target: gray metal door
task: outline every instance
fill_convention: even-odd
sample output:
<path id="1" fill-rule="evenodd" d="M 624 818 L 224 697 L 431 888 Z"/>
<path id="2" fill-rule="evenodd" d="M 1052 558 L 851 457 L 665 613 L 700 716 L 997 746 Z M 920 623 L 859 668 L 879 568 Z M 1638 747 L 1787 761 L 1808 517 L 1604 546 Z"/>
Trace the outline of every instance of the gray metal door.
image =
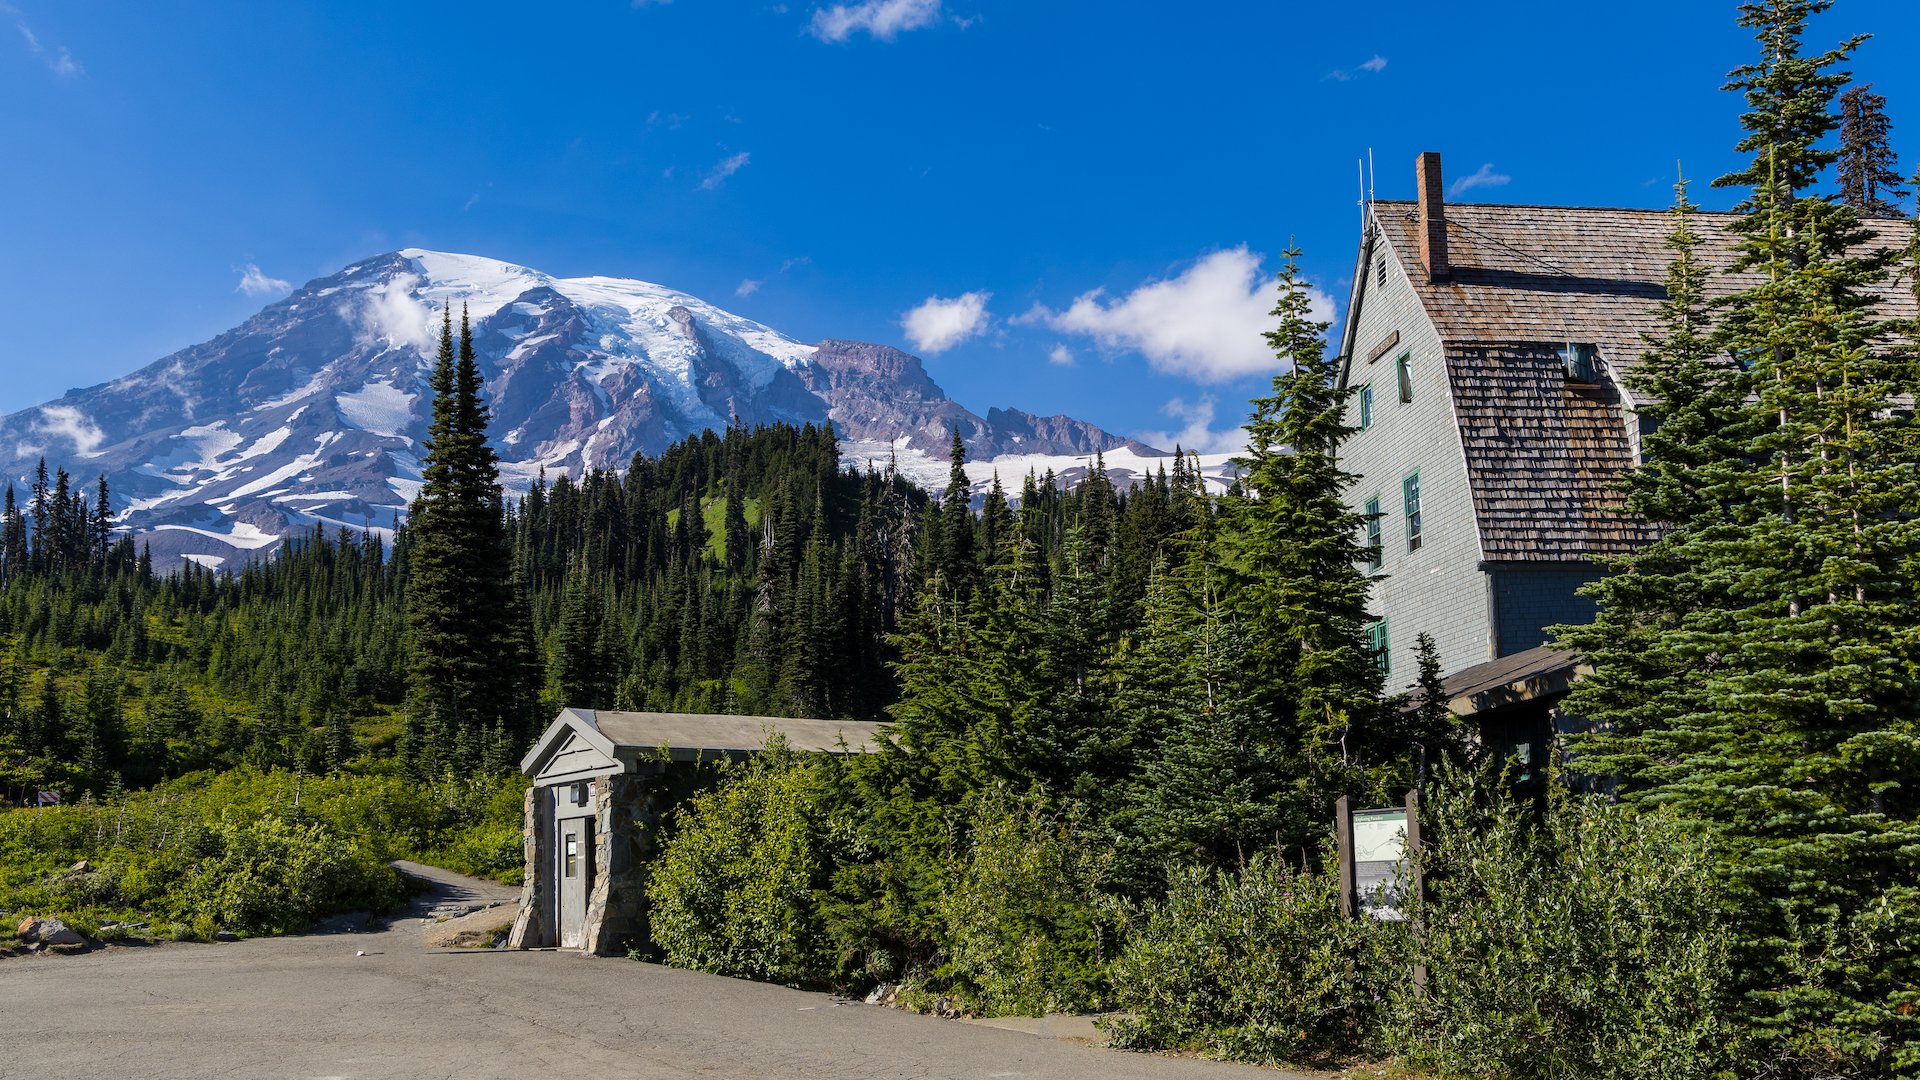
<path id="1" fill-rule="evenodd" d="M 559 945 L 564 948 L 580 948 L 587 903 L 589 866 L 588 819 L 576 818 L 558 822 L 559 840 L 556 853 L 558 866 Z"/>

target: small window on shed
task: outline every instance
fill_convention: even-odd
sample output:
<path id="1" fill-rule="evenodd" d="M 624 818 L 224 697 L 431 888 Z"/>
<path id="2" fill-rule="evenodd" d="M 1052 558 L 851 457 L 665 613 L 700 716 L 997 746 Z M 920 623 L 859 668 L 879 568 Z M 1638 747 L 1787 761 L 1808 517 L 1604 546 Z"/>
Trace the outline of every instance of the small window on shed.
<path id="1" fill-rule="evenodd" d="M 1411 351 L 1401 353 L 1396 362 L 1396 371 L 1398 383 L 1399 400 L 1403 403 L 1410 403 L 1413 399 L 1413 389 L 1411 367 Z"/>
<path id="2" fill-rule="evenodd" d="M 1367 384 L 1360 387 L 1357 396 L 1358 419 L 1357 430 L 1364 431 L 1369 429 L 1373 420 L 1373 390 L 1371 384 Z"/>
<path id="3" fill-rule="evenodd" d="M 1597 347 L 1591 344 L 1569 343 L 1559 350 L 1567 382 L 1591 384 L 1599 382 L 1598 369 Z"/>

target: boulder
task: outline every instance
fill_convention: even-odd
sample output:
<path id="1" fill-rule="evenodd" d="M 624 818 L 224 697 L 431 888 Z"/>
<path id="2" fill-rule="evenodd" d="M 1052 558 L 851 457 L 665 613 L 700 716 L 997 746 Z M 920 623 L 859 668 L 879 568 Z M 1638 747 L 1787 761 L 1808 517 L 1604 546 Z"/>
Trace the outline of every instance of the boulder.
<path id="1" fill-rule="evenodd" d="M 512 926 L 517 910 L 511 906 L 496 906 L 442 921 L 432 922 L 423 928 L 423 944 L 429 948 L 485 949 L 494 947 L 503 940 Z"/>
<path id="2" fill-rule="evenodd" d="M 86 944 L 86 939 L 57 918 L 44 919 L 28 917 L 18 925 L 17 932 L 23 940 L 48 946 L 61 947 L 82 946 Z"/>
<path id="3" fill-rule="evenodd" d="M 222 930 L 217 932 L 213 936 L 214 940 L 220 942 L 232 942 L 240 940 L 240 936 L 236 933 L 231 931 Z"/>

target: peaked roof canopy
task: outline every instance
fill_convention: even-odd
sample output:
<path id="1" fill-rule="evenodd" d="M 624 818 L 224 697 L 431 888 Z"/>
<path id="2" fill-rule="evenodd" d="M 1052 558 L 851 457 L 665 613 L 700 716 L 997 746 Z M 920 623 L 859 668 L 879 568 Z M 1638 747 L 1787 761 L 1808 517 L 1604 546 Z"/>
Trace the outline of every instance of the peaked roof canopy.
<path id="1" fill-rule="evenodd" d="M 664 749 L 672 761 L 692 761 L 760 752 L 771 734 L 779 733 L 793 750 L 825 752 L 862 752 L 878 748 L 877 737 L 888 725 L 878 722 L 845 721 L 711 714 L 603 711 L 564 708 L 519 764 L 523 774 L 538 776 L 558 753 L 572 745 L 594 750 L 609 771 L 616 762 L 621 771 L 631 771 L 639 760 Z"/>

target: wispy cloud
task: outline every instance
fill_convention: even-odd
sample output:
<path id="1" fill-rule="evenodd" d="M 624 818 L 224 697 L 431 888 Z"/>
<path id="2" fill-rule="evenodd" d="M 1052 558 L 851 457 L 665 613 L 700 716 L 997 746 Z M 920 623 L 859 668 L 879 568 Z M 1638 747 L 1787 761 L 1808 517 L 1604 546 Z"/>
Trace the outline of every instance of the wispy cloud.
<path id="1" fill-rule="evenodd" d="M 1351 68 L 1342 68 L 1331 71 L 1322 79 L 1344 82 L 1366 75 L 1379 73 L 1386 68 L 1388 61 L 1383 55 L 1375 54 L 1370 58 Z"/>
<path id="2" fill-rule="evenodd" d="M 813 12 L 808 31 L 823 42 L 842 42 L 861 30 L 878 40 L 891 41 L 901 33 L 934 25 L 941 19 L 941 0 L 863 0 L 852 4 L 836 4 Z"/>
<path id="3" fill-rule="evenodd" d="M 1448 188 L 1448 195 L 1454 197 L 1476 188 L 1504 186 L 1511 181 L 1511 176 L 1495 173 L 1493 163 L 1485 163 L 1473 174 L 1456 179 Z"/>
<path id="4" fill-rule="evenodd" d="M 785 259 L 780 266 L 780 273 L 786 273 L 795 268 L 810 265 L 813 261 L 811 257 L 806 255 L 802 255 Z"/>
<path id="5" fill-rule="evenodd" d="M 932 355 L 945 351 L 985 331 L 990 322 L 986 307 L 991 294 L 986 292 L 969 292 L 953 298 L 930 297 L 903 315 L 901 324 L 909 340 L 917 350 Z"/>
<path id="6" fill-rule="evenodd" d="M 72 56 L 65 46 L 50 48 L 44 45 L 33 31 L 24 21 L 16 22 L 17 28 L 33 53 L 38 57 L 55 73 L 64 77 L 74 77 L 84 74 L 84 68 Z M 6 8 L 7 13 L 12 13 L 12 8 Z"/>
<path id="7" fill-rule="evenodd" d="M 1048 354 L 1048 359 L 1051 364 L 1062 366 L 1070 366 L 1074 364 L 1075 357 L 1072 351 L 1063 344 L 1056 344 Z"/>
<path id="8" fill-rule="evenodd" d="M 1220 382 L 1251 374 L 1273 372 L 1278 362 L 1262 335 L 1274 327 L 1272 287 L 1260 269 L 1261 257 L 1242 246 L 1204 255 L 1174 277 L 1143 283 L 1121 298 L 1109 299 L 1103 289 L 1083 293 L 1063 312 L 1038 306 L 1013 321 L 1023 325 L 1045 325 L 1061 333 L 1088 335 L 1104 348 L 1138 350 L 1155 369 L 1205 382 Z M 1320 289 L 1308 287 L 1314 319 L 1331 320 L 1333 300 Z"/>
<path id="9" fill-rule="evenodd" d="M 762 280 L 750 279 L 743 279 L 735 289 L 734 294 L 738 297 L 747 297 L 759 291 L 763 284 Z"/>
<path id="10" fill-rule="evenodd" d="M 635 9 L 640 9 L 652 6 L 663 6 L 671 3 L 673 0 L 631 0 L 631 7 Z"/>
<path id="11" fill-rule="evenodd" d="M 713 168 L 699 185 L 699 190 L 713 190 L 719 188 L 726 180 L 748 164 L 750 160 L 750 153 L 741 151 L 725 159 Z"/>
<path id="12" fill-rule="evenodd" d="M 1162 412 L 1185 423 L 1176 430 L 1139 432 L 1135 438 L 1158 448 L 1171 450 L 1175 447 L 1204 454 L 1244 451 L 1248 444 L 1247 432 L 1243 426 L 1228 426 L 1217 430 L 1213 428 L 1216 412 L 1215 400 L 1210 396 L 1203 396 L 1198 401 L 1189 402 L 1177 397 L 1170 400 L 1162 407 Z"/>
<path id="13" fill-rule="evenodd" d="M 104 435 L 100 428 L 77 407 L 48 405 L 40 408 L 41 418 L 35 429 L 40 433 L 67 439 L 79 457 L 92 457 L 96 449 L 104 440 Z"/>
<path id="14" fill-rule="evenodd" d="M 292 287 L 289 281 L 268 276 L 262 272 L 257 265 L 249 263 L 244 268 L 236 290 L 250 296 L 261 296 L 289 293 Z"/>

